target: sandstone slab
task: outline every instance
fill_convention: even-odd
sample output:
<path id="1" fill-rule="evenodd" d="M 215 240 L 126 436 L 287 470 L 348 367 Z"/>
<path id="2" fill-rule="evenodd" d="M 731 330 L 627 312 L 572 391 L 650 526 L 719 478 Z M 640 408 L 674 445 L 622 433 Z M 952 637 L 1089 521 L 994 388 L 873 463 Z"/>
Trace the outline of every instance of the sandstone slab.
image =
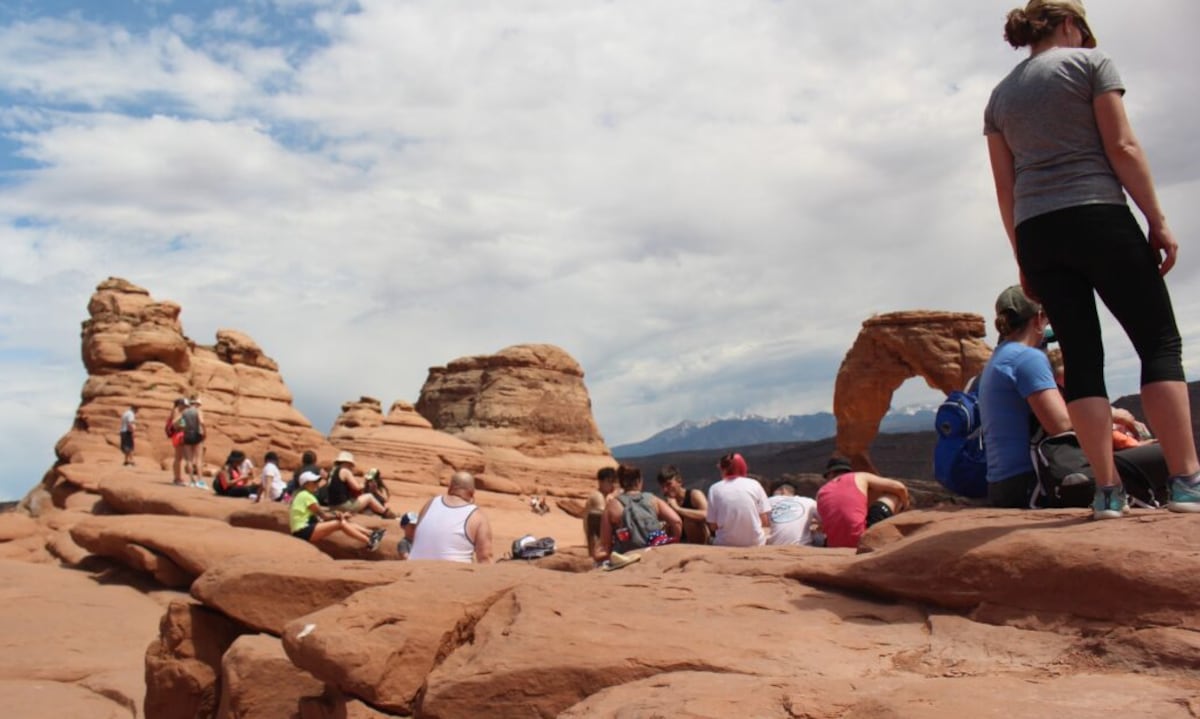
<path id="1" fill-rule="evenodd" d="M 925 510 L 902 514 L 872 528 L 867 534 L 882 534 L 894 540 L 841 565 L 799 565 L 788 575 L 809 582 L 962 610 L 1001 607 L 1019 613 L 1041 613 L 1141 627 L 1160 626 L 1200 627 L 1196 612 L 1200 599 L 1200 554 L 1193 548 L 1200 545 L 1200 525 L 1189 516 L 1151 510 L 1136 510 L 1120 521 L 1094 522 L 1086 510 L 1019 511 L 986 509 Z M 877 543 L 865 536 L 864 543 Z"/>
<path id="2" fill-rule="evenodd" d="M 209 570 L 200 576 L 192 586 L 191 593 L 207 606 L 217 609 L 244 625 L 259 631 L 280 635 L 288 622 L 341 601 L 365 588 L 387 584 L 410 575 L 417 563 L 350 561 L 297 563 L 283 563 L 256 558 L 231 560 Z"/>
<path id="3" fill-rule="evenodd" d="M 310 544 L 286 535 L 233 527 L 213 519 L 148 515 L 90 517 L 71 528 L 71 536 L 76 543 L 94 553 L 115 559 L 135 569 L 148 573 L 165 586 L 186 588 L 202 572 L 238 557 L 254 556 L 279 562 L 301 562 L 328 561 L 328 557 Z"/>

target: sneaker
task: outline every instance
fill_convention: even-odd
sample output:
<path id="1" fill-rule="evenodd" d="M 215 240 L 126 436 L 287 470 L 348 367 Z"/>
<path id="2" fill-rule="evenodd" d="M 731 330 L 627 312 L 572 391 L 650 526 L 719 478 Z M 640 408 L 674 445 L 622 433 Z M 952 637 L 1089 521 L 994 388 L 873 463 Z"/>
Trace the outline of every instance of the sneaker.
<path id="1" fill-rule="evenodd" d="M 377 550 L 386 532 L 386 529 L 377 529 L 372 532 L 367 547 L 369 551 L 373 552 Z"/>
<path id="2" fill-rule="evenodd" d="M 1096 486 L 1092 508 L 1093 508 L 1093 519 L 1109 519 L 1120 518 L 1128 509 L 1125 491 L 1120 485 L 1108 487 Z"/>
<path id="3" fill-rule="evenodd" d="M 1173 477 L 1170 485 L 1170 500 L 1167 507 L 1170 511 L 1191 513 L 1200 511 L 1200 474 L 1189 476 Z"/>

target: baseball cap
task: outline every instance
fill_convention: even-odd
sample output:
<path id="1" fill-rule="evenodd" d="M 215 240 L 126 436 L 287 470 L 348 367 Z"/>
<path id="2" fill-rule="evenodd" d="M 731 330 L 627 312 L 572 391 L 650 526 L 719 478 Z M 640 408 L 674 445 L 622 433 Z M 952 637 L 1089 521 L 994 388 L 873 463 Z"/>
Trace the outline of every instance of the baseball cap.
<path id="1" fill-rule="evenodd" d="M 419 518 L 417 513 L 409 511 L 403 514 L 400 520 L 400 527 L 406 527 L 412 524 L 417 524 Z"/>
<path id="2" fill-rule="evenodd" d="M 828 477 L 831 474 L 840 475 L 846 473 L 852 472 L 853 468 L 847 459 L 840 457 L 833 457 L 828 461 L 823 475 Z"/>
<path id="3" fill-rule="evenodd" d="M 1007 312 L 1015 315 L 1019 321 L 1029 320 L 1041 310 L 1041 305 L 1030 299 L 1025 293 L 1020 285 L 1014 285 L 1007 288 L 1000 294 L 995 303 L 995 311 L 998 317 Z"/>
<path id="4" fill-rule="evenodd" d="M 1087 22 L 1085 9 L 1081 0 L 1029 0 L 1025 8 L 1025 14 L 1029 17 L 1037 17 L 1050 8 L 1056 8 L 1067 11 L 1079 19 L 1086 31 L 1083 47 L 1088 48 L 1095 48 L 1097 43 L 1095 36 Z"/>
<path id="5" fill-rule="evenodd" d="M 300 474 L 298 480 L 301 485 L 320 481 L 320 474 L 310 471 L 305 471 Z"/>

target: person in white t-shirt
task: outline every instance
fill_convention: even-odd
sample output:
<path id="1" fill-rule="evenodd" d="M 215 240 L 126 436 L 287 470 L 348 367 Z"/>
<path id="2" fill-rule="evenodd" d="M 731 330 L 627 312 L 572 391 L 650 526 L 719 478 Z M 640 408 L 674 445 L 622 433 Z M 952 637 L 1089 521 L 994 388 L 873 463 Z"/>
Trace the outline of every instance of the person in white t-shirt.
<path id="1" fill-rule="evenodd" d="M 789 480 L 783 480 L 776 483 L 769 499 L 771 510 L 771 529 L 766 542 L 769 545 L 790 545 L 809 546 L 813 544 L 812 525 L 817 508 L 817 501 L 810 497 L 798 496 L 796 486 Z"/>
<path id="2" fill-rule="evenodd" d="M 264 463 L 261 475 L 261 485 L 256 502 L 264 501 L 264 497 L 272 501 L 278 501 L 282 499 L 287 486 L 278 467 L 278 455 L 273 451 L 268 451 L 264 457 Z"/>
<path id="3" fill-rule="evenodd" d="M 725 546 L 762 546 L 766 540 L 766 529 L 770 527 L 771 508 L 765 491 L 759 482 L 746 476 L 748 471 L 744 458 L 739 453 L 730 453 L 721 458 L 718 465 L 722 473 L 722 479 L 711 486 L 708 492 L 707 522 L 714 533 L 714 544 Z"/>

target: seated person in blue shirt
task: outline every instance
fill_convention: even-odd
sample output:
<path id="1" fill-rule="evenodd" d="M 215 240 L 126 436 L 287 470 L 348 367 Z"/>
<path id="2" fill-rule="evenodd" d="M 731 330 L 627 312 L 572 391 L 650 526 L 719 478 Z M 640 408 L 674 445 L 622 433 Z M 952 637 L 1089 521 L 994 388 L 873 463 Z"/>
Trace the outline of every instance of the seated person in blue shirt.
<path id="1" fill-rule="evenodd" d="M 1000 342 L 980 376 L 979 403 L 987 461 L 988 500 L 993 507 L 1027 508 L 1038 481 L 1030 454 L 1030 441 L 1035 419 L 1050 436 L 1072 429 L 1065 402 L 1059 391 L 1046 354 L 1040 349 L 1048 321 L 1040 305 L 1028 298 L 1018 284 L 1003 291 L 997 299 L 995 325 L 1000 335 Z"/>

